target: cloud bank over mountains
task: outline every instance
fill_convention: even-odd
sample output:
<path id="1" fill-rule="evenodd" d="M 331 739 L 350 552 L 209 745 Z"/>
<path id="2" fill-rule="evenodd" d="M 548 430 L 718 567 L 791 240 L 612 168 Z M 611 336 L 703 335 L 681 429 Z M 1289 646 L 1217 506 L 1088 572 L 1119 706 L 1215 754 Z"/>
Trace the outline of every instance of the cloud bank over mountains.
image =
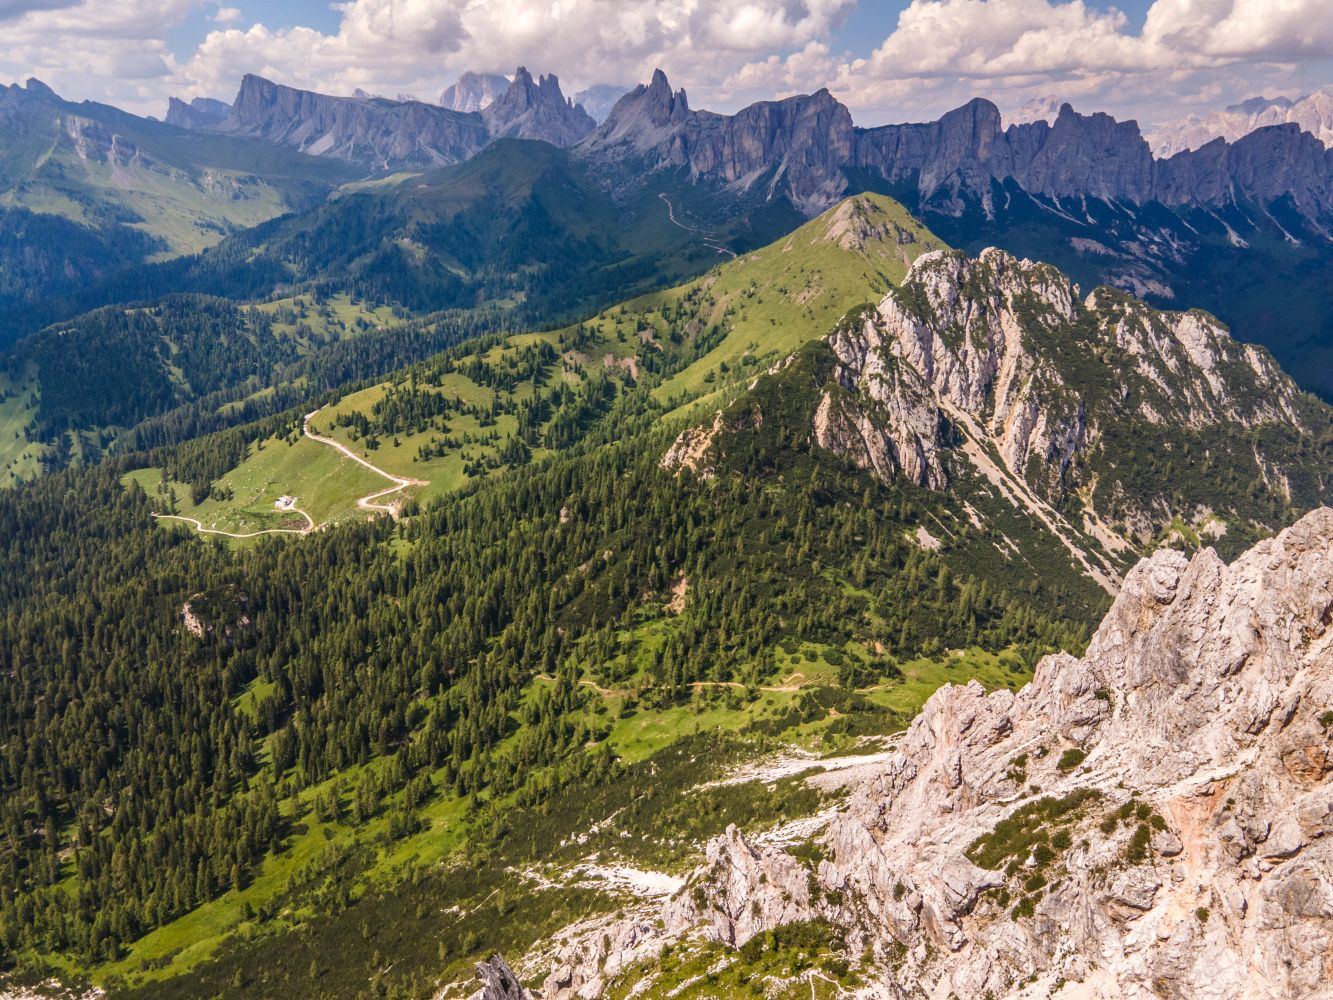
<path id="1" fill-rule="evenodd" d="M 568 92 L 605 81 L 641 82 L 658 66 L 690 90 L 692 105 L 727 111 L 758 99 L 829 88 L 865 124 L 928 118 L 979 93 L 1014 111 L 1037 95 L 1048 95 L 1152 122 L 1262 94 L 1297 96 L 1333 80 L 1333 26 L 1325 0 L 1154 0 L 1140 26 L 1110 4 L 1075 0 L 899 0 L 877 36 L 857 38 L 861 51 L 849 51 L 844 25 L 855 14 L 858 27 L 870 19 L 855 0 L 375 0 L 336 3 L 337 29 L 272 25 L 246 15 L 243 4 L 196 0 L 0 0 L 0 77 L 38 76 L 69 97 L 99 99 L 144 112 L 159 112 L 167 94 L 231 98 L 242 73 L 253 72 L 301 87 L 336 93 L 437 94 L 464 69 L 510 72 L 519 64 L 559 73 Z M 171 35 L 191 18 L 208 22 L 200 41 L 182 50 Z"/>

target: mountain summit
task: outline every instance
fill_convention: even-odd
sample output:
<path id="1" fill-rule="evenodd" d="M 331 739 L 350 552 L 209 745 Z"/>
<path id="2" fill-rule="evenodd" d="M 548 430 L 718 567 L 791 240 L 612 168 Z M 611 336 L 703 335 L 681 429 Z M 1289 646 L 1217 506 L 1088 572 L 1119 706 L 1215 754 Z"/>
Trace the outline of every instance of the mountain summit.
<path id="1" fill-rule="evenodd" d="M 482 110 L 491 138 L 519 138 L 543 140 L 558 146 L 571 146 L 594 129 L 595 123 L 582 107 L 565 98 L 555 75 L 544 75 L 536 82 L 525 67 L 520 66 L 506 90 Z"/>

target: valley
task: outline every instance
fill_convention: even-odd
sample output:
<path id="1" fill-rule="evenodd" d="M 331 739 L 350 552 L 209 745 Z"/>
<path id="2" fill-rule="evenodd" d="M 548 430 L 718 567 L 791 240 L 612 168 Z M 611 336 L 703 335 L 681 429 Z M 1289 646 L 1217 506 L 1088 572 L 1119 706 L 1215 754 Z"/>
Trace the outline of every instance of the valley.
<path id="1" fill-rule="evenodd" d="M 983 98 L 927 122 L 862 127 L 828 89 L 722 112 L 700 109 L 662 73 L 591 110 L 522 65 L 510 76 L 470 71 L 436 101 L 305 89 L 246 72 L 234 100 L 172 99 L 166 122 L 60 97 L 36 80 L 0 93 L 0 413 L 0 1000 L 193 1000 L 200 997 L 570 1000 L 728 997 L 1007 1000 L 1321 995 L 1332 917 L 1333 410 L 1326 373 L 1333 166 L 1322 140 L 1281 123 L 1156 157 L 1135 123 L 1052 104 L 1049 119 L 1010 124 Z"/>

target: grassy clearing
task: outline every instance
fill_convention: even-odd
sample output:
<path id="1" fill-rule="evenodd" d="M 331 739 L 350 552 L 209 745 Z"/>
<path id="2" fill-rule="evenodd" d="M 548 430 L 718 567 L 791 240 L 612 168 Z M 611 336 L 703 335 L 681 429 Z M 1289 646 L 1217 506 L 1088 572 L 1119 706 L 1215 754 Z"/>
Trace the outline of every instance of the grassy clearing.
<path id="1" fill-rule="evenodd" d="M 965 684 L 974 678 L 989 690 L 1004 688 L 1016 689 L 1031 679 L 1031 670 L 1012 652 L 996 654 L 977 649 L 947 651 L 936 658 L 920 658 L 899 664 L 903 678 L 864 691 L 867 697 L 902 717 L 910 719 L 918 714 L 931 694 L 946 683 Z"/>
<path id="2" fill-rule="evenodd" d="M 400 321 L 389 306 L 375 306 L 352 298 L 344 292 L 318 301 L 311 294 L 302 294 L 259 304 L 251 307 L 255 312 L 266 314 L 273 319 L 273 330 L 276 335 L 295 338 L 309 347 L 376 329 L 382 329 Z"/>
<path id="3" fill-rule="evenodd" d="M 498 452 L 497 443 L 479 440 L 493 434 L 502 440 L 518 431 L 517 418 L 510 414 L 500 414 L 491 426 L 483 428 L 476 417 L 469 415 L 450 416 L 448 423 L 452 437 L 472 439 L 472 443 L 450 449 L 442 456 L 422 459 L 421 450 L 435 444 L 440 435 L 431 429 L 417 434 L 400 434 L 378 439 L 373 450 L 357 435 L 354 428 L 337 425 L 338 417 L 358 413 L 367 414 L 389 393 L 390 383 L 383 383 L 345 397 L 319 414 L 310 424 L 316 433 L 338 440 L 376 466 L 399 476 L 424 480 L 429 484 L 413 493 L 424 501 L 462 488 L 474 479 L 464 470 L 469 461 L 486 461 Z M 431 387 L 451 398 L 458 398 L 471 405 L 489 406 L 495 395 L 492 390 L 478 386 L 461 374 L 447 374 Z"/>
<path id="4" fill-rule="evenodd" d="M 45 446 L 28 441 L 25 430 L 35 415 L 38 390 L 35 381 L 0 370 L 0 486 L 8 486 L 35 477 L 40 471 L 40 458 Z"/>
<path id="5" fill-rule="evenodd" d="M 243 533 L 280 528 L 303 528 L 307 521 L 294 513 L 279 511 L 273 506 L 280 495 L 296 496 L 298 509 L 307 512 L 318 526 L 367 515 L 356 508 L 356 499 L 393 485 L 326 445 L 303 437 L 290 441 L 273 437 L 252 448 L 250 457 L 215 483 L 213 495 L 193 505 L 187 484 L 170 484 L 176 495 L 176 513 L 198 519 L 207 529 Z M 161 469 L 141 469 L 125 477 L 138 483 L 151 496 L 160 497 Z"/>

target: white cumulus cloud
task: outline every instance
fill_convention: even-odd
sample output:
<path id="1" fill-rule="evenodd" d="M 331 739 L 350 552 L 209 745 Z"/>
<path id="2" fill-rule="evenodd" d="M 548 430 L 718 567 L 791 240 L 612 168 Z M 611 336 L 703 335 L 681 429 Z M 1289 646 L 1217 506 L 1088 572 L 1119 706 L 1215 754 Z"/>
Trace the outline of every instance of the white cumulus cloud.
<path id="1" fill-rule="evenodd" d="M 559 74 L 567 92 L 607 81 L 645 81 L 658 66 L 689 91 L 692 105 L 730 111 L 750 101 L 829 87 L 864 124 L 931 117 L 980 94 L 1011 110 L 1035 96 L 1055 95 L 1082 107 L 1153 120 L 1262 93 L 1294 95 L 1333 81 L 1333 24 L 1328 0 L 1155 0 L 1140 27 L 1101 0 L 909 0 L 882 38 L 856 39 L 857 52 L 846 52 L 838 28 L 855 8 L 884 0 L 344 0 L 333 4 L 340 20 L 331 32 L 265 20 L 246 26 L 241 9 L 212 0 L 0 0 L 0 76 L 38 76 L 72 97 L 108 100 L 141 112 L 159 112 L 168 95 L 230 98 L 246 71 L 320 91 L 437 94 L 464 70 L 511 73 L 516 66 Z M 200 12 L 215 25 L 196 47 L 176 58 L 166 36 L 192 12 Z"/>

